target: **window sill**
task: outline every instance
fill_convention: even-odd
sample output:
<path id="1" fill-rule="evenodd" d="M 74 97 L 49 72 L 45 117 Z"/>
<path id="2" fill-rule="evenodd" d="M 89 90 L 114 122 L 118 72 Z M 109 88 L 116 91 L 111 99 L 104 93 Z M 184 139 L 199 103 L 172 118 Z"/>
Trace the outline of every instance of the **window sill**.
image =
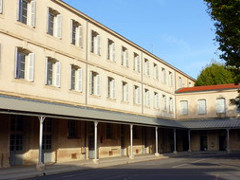
<path id="1" fill-rule="evenodd" d="M 91 97 L 99 99 L 101 96 L 100 95 L 90 94 Z"/>
<path id="2" fill-rule="evenodd" d="M 122 99 L 121 103 L 124 104 L 129 104 L 129 101 L 123 101 Z"/>
<path id="3" fill-rule="evenodd" d="M 114 60 L 107 59 L 107 63 L 108 62 L 112 64 L 116 64 L 116 60 L 112 61 Z"/>
<path id="4" fill-rule="evenodd" d="M 60 88 L 61 87 L 57 87 L 53 85 L 46 85 L 45 83 L 45 88 L 55 90 L 59 90 Z"/>
<path id="5" fill-rule="evenodd" d="M 91 55 L 95 56 L 96 57 L 101 57 L 101 55 L 95 53 L 90 51 Z"/>
<path id="6" fill-rule="evenodd" d="M 21 79 L 15 78 L 13 81 L 17 83 L 20 83 L 29 85 L 33 85 L 34 83 L 34 81 L 28 81 L 24 79 Z"/>
<path id="7" fill-rule="evenodd" d="M 82 92 L 74 90 L 69 90 L 70 93 L 78 95 L 82 95 L 84 93 L 81 91 Z"/>
<path id="8" fill-rule="evenodd" d="M 129 66 L 125 66 L 121 64 L 121 67 L 128 70 L 129 68 Z"/>
<path id="9" fill-rule="evenodd" d="M 52 39 L 55 40 L 62 40 L 62 38 L 59 38 L 53 35 L 46 33 L 47 37 Z"/>
<path id="10" fill-rule="evenodd" d="M 109 101 L 113 102 L 117 102 L 116 101 L 115 97 L 114 99 L 109 97 L 105 98 Z"/>
<path id="11" fill-rule="evenodd" d="M 134 106 L 141 107 L 141 104 L 139 104 L 133 103 Z"/>
<path id="12" fill-rule="evenodd" d="M 23 27 L 31 30 L 35 30 L 35 27 L 31 26 L 27 24 L 25 24 L 19 21 L 16 21 L 16 24 Z"/>
<path id="13" fill-rule="evenodd" d="M 71 43 L 70 44 L 72 47 L 82 51 L 84 50 L 84 48 Z"/>
<path id="14" fill-rule="evenodd" d="M 144 108 L 149 109 L 151 109 L 151 107 L 146 105 L 144 105 Z"/>

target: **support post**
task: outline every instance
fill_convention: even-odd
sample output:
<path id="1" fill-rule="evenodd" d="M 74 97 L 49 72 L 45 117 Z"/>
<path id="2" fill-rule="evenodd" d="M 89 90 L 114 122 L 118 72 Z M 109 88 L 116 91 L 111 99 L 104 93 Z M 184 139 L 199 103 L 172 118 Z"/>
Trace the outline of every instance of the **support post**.
<path id="1" fill-rule="evenodd" d="M 158 147 L 159 149 L 158 144 L 158 127 L 155 127 L 155 133 L 156 139 L 155 137 L 156 141 L 156 149 L 155 156 L 159 156 Z"/>
<path id="2" fill-rule="evenodd" d="M 227 138 L 226 136 L 227 141 L 227 145 L 226 149 L 229 154 L 230 152 L 230 142 L 229 144 L 230 139 L 229 132 L 230 134 L 230 129 L 226 129 L 227 133 Z"/>
<path id="3" fill-rule="evenodd" d="M 98 123 L 96 120 L 94 123 L 94 157 L 93 161 L 96 165 L 97 164 L 99 163 L 99 160 L 97 156 L 97 148 L 98 150 L 97 143 L 97 132 L 98 128 L 97 130 Z"/>
<path id="4" fill-rule="evenodd" d="M 133 150 L 133 126 L 131 123 L 130 128 L 130 159 L 134 159 Z"/>
<path id="5" fill-rule="evenodd" d="M 191 130 L 188 130 L 188 141 L 189 145 L 188 152 L 191 152 Z"/>
<path id="6" fill-rule="evenodd" d="M 176 134 L 176 129 L 174 127 L 174 152 L 172 153 L 177 154 L 177 148 L 176 145 L 177 147 Z"/>
<path id="7" fill-rule="evenodd" d="M 40 116 L 39 118 L 38 116 L 39 122 L 39 150 L 38 163 L 36 167 L 38 171 L 39 170 L 40 171 L 45 169 L 45 165 L 43 161 L 43 153 L 42 149 L 43 135 L 43 125 L 45 118 L 44 116 Z"/>

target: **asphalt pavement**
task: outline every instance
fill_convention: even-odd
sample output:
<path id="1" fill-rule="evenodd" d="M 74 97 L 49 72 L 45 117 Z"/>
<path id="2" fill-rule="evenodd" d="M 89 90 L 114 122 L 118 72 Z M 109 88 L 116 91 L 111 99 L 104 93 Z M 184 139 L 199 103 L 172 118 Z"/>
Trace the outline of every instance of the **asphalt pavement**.
<path id="1" fill-rule="evenodd" d="M 174 156 L 167 159 L 155 160 L 130 164 L 122 165 L 111 167 L 96 169 L 90 169 L 71 172 L 54 175 L 44 176 L 31 179 L 33 180 L 59 180 L 63 179 L 76 180 L 82 179 L 87 180 L 149 180 L 159 179 L 168 180 L 240 180 L 240 153 L 226 154 L 227 153 L 218 154 L 213 154 L 191 154 L 179 156 Z"/>

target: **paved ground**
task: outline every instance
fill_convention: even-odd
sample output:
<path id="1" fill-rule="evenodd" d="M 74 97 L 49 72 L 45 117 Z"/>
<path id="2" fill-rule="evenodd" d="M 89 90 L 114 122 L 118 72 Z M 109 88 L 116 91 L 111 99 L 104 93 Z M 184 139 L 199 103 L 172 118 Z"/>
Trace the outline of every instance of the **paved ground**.
<path id="1" fill-rule="evenodd" d="M 168 159 L 156 160 L 125 165 L 116 166 L 112 167 L 97 169 L 92 169 L 77 171 L 55 175 L 46 176 L 32 179 L 33 180 L 58 180 L 65 179 L 76 180 L 80 179 L 89 180 L 101 179 L 106 180 L 150 180 L 154 179 L 175 180 L 240 180 L 240 154 L 194 154 L 192 155 L 187 155 L 172 157 Z"/>

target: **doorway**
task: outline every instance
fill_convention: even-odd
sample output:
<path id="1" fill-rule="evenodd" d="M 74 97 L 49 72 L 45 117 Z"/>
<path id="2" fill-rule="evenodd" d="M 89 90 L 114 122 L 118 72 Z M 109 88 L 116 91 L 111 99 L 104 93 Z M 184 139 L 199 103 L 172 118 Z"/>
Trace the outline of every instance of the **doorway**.
<path id="1" fill-rule="evenodd" d="M 200 135 L 200 150 L 203 151 L 207 151 L 208 147 L 207 134 L 207 132 L 206 131 L 202 131 Z"/>
<path id="2" fill-rule="evenodd" d="M 89 155 L 89 159 L 94 159 L 94 122 L 90 122 L 89 124 L 88 122 L 88 141 Z"/>
<path id="3" fill-rule="evenodd" d="M 43 151 L 43 162 L 45 163 L 49 163 L 53 162 L 52 153 L 52 132 L 53 128 L 52 125 L 52 121 L 49 119 L 45 119 L 44 123 L 43 124 L 43 147 L 42 145 Z"/>
<path id="4" fill-rule="evenodd" d="M 125 156 L 126 155 L 125 152 L 125 126 L 123 125 L 121 125 L 121 156 Z"/>
<path id="5" fill-rule="evenodd" d="M 23 116 L 13 116 L 12 115 L 10 124 L 11 123 L 10 128 L 11 126 L 10 141 L 10 165 L 12 166 L 23 165 L 24 144 L 24 138 L 23 134 L 24 130 L 24 121 Z"/>

